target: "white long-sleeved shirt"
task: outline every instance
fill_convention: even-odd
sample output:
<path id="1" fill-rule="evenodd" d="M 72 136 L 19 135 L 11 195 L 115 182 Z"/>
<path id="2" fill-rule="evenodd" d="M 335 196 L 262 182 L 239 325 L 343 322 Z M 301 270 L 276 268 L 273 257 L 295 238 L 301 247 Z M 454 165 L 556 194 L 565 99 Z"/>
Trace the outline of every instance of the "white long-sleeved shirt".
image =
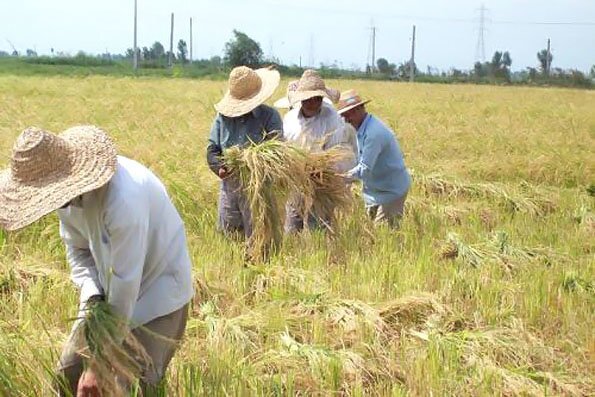
<path id="1" fill-rule="evenodd" d="M 341 146 L 353 154 L 352 158 L 345 159 L 344 164 L 338 164 L 337 168 L 341 173 L 355 166 L 357 155 L 357 148 L 356 131 L 352 126 L 344 121 L 331 104 L 323 102 L 319 114 L 312 117 L 304 117 L 299 106 L 289 111 L 285 116 L 283 122 L 283 135 L 285 140 L 296 144 L 311 151 L 327 150 L 336 146 Z"/>
<path id="2" fill-rule="evenodd" d="M 116 173 L 106 186 L 80 196 L 67 207 L 58 211 L 61 235 L 66 246 L 67 258 L 71 268 L 71 279 L 81 290 L 80 298 L 81 306 L 93 295 L 104 294 L 114 310 L 136 325 L 142 325 L 156 318 L 170 313 L 182 307 L 192 298 L 193 292 L 191 273 L 191 263 L 187 248 L 184 225 L 160 180 L 148 169 L 135 161 L 119 156 Z"/>

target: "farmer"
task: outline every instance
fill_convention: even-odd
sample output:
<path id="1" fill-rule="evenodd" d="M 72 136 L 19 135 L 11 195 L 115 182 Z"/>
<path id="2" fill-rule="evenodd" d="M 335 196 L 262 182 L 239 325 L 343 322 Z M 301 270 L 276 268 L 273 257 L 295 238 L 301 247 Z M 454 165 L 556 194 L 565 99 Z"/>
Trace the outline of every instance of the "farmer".
<path id="1" fill-rule="evenodd" d="M 64 243 L 73 281 L 80 289 L 80 318 L 84 317 L 85 309 L 97 301 L 107 301 L 116 313 L 131 324 L 132 331 L 152 360 L 152 366 L 142 369 L 141 388 L 147 393 L 160 382 L 184 332 L 188 313 L 188 306 L 193 294 L 191 267 L 183 223 L 160 180 L 149 170 L 137 162 L 117 155 L 114 145 L 105 132 L 95 126 L 76 126 L 56 135 L 37 128 L 27 128 L 18 138 L 13 149 L 10 169 L 0 172 L 0 226 L 8 231 L 21 229 L 56 209 L 60 220 L 60 233 Z M 78 320 L 63 349 L 58 365 L 59 395 L 99 396 L 98 379 L 92 371 L 84 367 L 82 357 L 77 353 L 86 345 L 75 328 L 82 322 Z"/>
<path id="2" fill-rule="evenodd" d="M 283 131 L 285 140 L 292 142 L 312 152 L 325 151 L 337 146 L 344 148 L 351 156 L 336 166 L 338 172 L 344 172 L 352 168 L 355 164 L 355 159 L 357 151 L 357 145 L 354 129 L 342 119 L 330 102 L 339 98 L 339 91 L 327 88 L 324 81 L 315 70 L 306 70 L 298 82 L 293 91 L 288 90 L 289 101 L 293 108 L 285 116 L 283 122 Z M 302 230 L 305 222 L 293 203 L 287 205 L 286 231 L 290 233 Z M 326 219 L 322 219 L 314 214 L 309 214 L 307 222 L 309 227 L 329 226 Z M 293 198 L 294 202 L 300 198 Z"/>
<path id="3" fill-rule="evenodd" d="M 391 227 L 398 227 L 404 211 L 404 205 L 411 182 L 411 178 L 404 161 L 403 155 L 398 142 L 393 132 L 377 118 L 366 112 L 365 104 L 370 100 L 363 100 L 353 89 L 342 93 L 338 106 L 338 111 L 357 131 L 358 153 L 358 164 L 346 173 L 348 178 L 363 180 L 363 195 L 368 215 L 377 223 L 387 222 Z"/>
<path id="4" fill-rule="evenodd" d="M 275 91 L 280 81 L 280 76 L 278 71 L 266 68 L 253 70 L 245 66 L 233 68 L 229 76 L 228 91 L 220 102 L 216 104 L 215 108 L 218 112 L 212 125 L 207 148 L 207 160 L 210 168 L 221 180 L 219 199 L 219 228 L 226 233 L 243 231 L 246 238 L 252 235 L 251 215 L 246 196 L 241 190 L 239 182 L 233 174 L 226 168 L 222 159 L 223 150 L 237 145 L 242 146 L 259 143 L 277 136 L 282 129 L 282 120 L 277 110 L 263 104 Z"/>

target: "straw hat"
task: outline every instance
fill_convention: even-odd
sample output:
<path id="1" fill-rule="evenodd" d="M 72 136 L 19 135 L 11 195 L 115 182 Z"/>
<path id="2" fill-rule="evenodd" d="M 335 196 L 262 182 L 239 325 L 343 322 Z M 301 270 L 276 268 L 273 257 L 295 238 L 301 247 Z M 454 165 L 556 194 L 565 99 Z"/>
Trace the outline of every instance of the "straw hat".
<path id="1" fill-rule="evenodd" d="M 358 106 L 366 104 L 372 100 L 363 100 L 355 90 L 351 89 L 342 93 L 341 94 L 337 108 L 338 113 L 342 114 Z"/>
<path id="2" fill-rule="evenodd" d="M 274 107 L 282 109 L 287 109 L 292 106 L 290 102 L 289 97 L 292 93 L 296 91 L 298 86 L 299 80 L 294 80 L 290 82 L 289 81 L 287 89 L 286 96 L 279 99 L 274 103 Z M 330 99 L 325 97 L 323 99 L 326 103 L 331 104 L 339 102 L 340 92 L 334 89 L 328 88 L 329 93 L 330 95 Z"/>
<path id="3" fill-rule="evenodd" d="M 117 165 L 117 154 L 113 143 L 104 131 L 94 126 L 78 126 L 69 129 L 58 135 L 32 127 L 23 131 L 16 141 L 12 153 L 10 168 L 0 172 L 0 226 L 7 230 L 14 230 L 27 226 L 47 214 L 61 207 L 80 195 L 105 185 L 114 175 Z"/>
<path id="4" fill-rule="evenodd" d="M 280 78 L 279 72 L 273 69 L 265 68 L 254 70 L 245 66 L 241 66 L 233 69 L 230 73 L 227 92 L 221 101 L 215 105 L 215 109 L 221 114 L 228 117 L 238 117 L 251 111 L 266 101 L 274 92 L 279 84 Z"/>
<path id="5" fill-rule="evenodd" d="M 277 108 L 286 109 L 291 107 L 291 105 L 289 101 L 289 96 L 291 93 L 296 91 L 298 84 L 299 80 L 294 80 L 289 82 L 287 88 L 286 92 L 286 96 L 283 97 L 274 102 L 273 106 Z"/>
<path id="6" fill-rule="evenodd" d="M 290 93 L 289 98 L 290 103 L 294 105 L 302 101 L 318 96 L 325 97 L 331 100 L 338 97 L 338 91 L 336 90 L 328 89 L 319 73 L 311 69 L 307 69 L 303 74 L 298 83 L 296 90 Z"/>

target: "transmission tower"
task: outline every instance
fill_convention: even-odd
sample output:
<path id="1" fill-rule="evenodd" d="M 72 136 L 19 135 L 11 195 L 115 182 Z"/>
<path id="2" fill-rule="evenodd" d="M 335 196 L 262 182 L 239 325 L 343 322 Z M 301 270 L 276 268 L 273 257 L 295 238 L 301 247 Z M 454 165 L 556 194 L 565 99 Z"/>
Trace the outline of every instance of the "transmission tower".
<path id="1" fill-rule="evenodd" d="M 479 22 L 478 37 L 476 49 L 476 60 L 483 62 L 485 62 L 485 42 L 486 22 L 486 15 L 488 10 L 483 3 L 478 10 L 480 15 L 479 16 Z"/>

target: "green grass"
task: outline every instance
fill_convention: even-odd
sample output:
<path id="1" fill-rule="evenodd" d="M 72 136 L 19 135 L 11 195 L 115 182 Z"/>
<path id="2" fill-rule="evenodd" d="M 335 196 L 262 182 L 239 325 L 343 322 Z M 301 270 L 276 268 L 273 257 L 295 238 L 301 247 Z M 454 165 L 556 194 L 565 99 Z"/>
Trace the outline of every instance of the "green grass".
<path id="1" fill-rule="evenodd" d="M 218 182 L 205 165 L 206 140 L 214 112 L 212 106 L 226 90 L 223 82 L 180 79 L 0 75 L 0 163 L 6 165 L 13 140 L 29 124 L 59 132 L 75 124 L 90 123 L 102 126 L 114 137 L 120 152 L 149 166 L 163 179 L 185 221 L 194 269 L 196 292 L 185 340 L 169 369 L 167 395 L 460 395 L 594 395 L 594 378 L 595 247 L 594 198 L 589 192 L 594 183 L 595 97 L 592 92 L 576 90 L 433 85 L 331 80 L 328 85 L 355 89 L 372 100 L 368 108 L 397 132 L 409 166 L 415 170 L 414 185 L 408 200 L 402 231 L 374 227 L 366 220 L 361 205 L 341 217 L 338 235 L 330 242 L 318 231 L 286 238 L 280 254 L 265 266 L 244 268 L 243 243 L 227 240 L 215 230 Z M 47 395 L 51 371 L 76 313 L 77 293 L 70 283 L 55 216 L 50 216 L 18 233 L 0 233 L 0 395 Z M 285 91 L 282 82 L 275 99 Z"/>

